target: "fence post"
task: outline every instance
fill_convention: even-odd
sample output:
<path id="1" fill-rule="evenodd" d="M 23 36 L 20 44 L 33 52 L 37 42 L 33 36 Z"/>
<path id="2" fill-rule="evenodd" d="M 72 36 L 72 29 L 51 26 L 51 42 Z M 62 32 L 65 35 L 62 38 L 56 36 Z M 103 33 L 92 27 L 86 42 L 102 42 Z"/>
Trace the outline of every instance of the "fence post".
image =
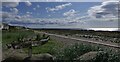
<path id="1" fill-rule="evenodd" d="M 28 50 L 28 57 L 32 57 L 32 43 L 30 43 Z"/>

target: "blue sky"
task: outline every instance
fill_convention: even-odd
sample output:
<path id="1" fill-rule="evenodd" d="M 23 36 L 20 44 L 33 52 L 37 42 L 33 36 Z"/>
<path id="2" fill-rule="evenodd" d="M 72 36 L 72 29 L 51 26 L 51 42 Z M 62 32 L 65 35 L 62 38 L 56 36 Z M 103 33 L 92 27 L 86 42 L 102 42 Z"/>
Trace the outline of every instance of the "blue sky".
<path id="1" fill-rule="evenodd" d="M 32 16 L 31 14 L 32 17 L 41 18 L 62 18 L 65 16 L 61 15 L 65 12 L 70 11 L 68 10 L 73 9 L 79 12 L 80 14 L 81 12 L 81 16 L 82 15 L 86 14 L 87 11 L 90 7 L 101 4 L 100 2 L 90 2 L 92 3 L 88 2 L 83 2 L 85 3 L 81 2 L 72 2 L 74 3 L 68 2 L 72 4 L 72 5 L 62 10 L 56 11 L 54 12 L 56 13 L 52 12 L 47 12 L 46 7 L 54 8 L 56 6 L 64 4 L 67 4 L 67 2 L 60 2 L 62 3 L 58 2 L 32 2 L 32 5 L 30 6 L 26 6 L 24 2 L 20 2 L 18 6 L 16 8 L 19 10 L 18 15 L 24 15 L 28 12 L 32 12 Z M 11 12 L 9 7 L 5 7 L 5 5 L 2 10 L 4 11 Z M 37 6 L 38 5 L 41 7 L 37 8 Z M 32 9 L 35 8 L 36 8 L 36 10 Z M 50 15 L 52 16 L 49 16 Z"/>
<path id="2" fill-rule="evenodd" d="M 118 14 L 117 8 L 118 10 L 118 3 L 117 1 L 113 1 L 95 2 L 32 2 L 26 1 L 28 2 L 4 2 L 2 5 L 2 15 L 3 21 L 1 22 L 7 23 L 12 25 L 27 26 L 25 27 L 35 28 L 117 28 L 118 26 L 118 17 L 117 12 Z M 110 29 L 112 30 L 114 29 Z"/>

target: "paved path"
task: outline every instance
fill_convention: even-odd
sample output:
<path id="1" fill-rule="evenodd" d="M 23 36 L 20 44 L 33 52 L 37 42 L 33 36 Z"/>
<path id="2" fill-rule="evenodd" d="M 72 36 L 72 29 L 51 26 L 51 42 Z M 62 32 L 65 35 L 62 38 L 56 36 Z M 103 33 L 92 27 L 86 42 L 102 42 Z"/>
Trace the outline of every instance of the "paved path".
<path id="1" fill-rule="evenodd" d="M 116 43 L 110 43 L 102 42 L 94 41 L 83 39 L 70 37 L 65 36 L 61 35 L 53 34 L 43 32 L 35 31 L 33 32 L 45 34 L 52 36 L 59 37 L 60 38 L 65 38 L 66 39 L 79 41 L 90 43 L 101 45 L 110 47 L 119 48 L 120 50 L 120 46 Z M 63 39 L 61 39 L 61 40 L 62 40 Z"/>

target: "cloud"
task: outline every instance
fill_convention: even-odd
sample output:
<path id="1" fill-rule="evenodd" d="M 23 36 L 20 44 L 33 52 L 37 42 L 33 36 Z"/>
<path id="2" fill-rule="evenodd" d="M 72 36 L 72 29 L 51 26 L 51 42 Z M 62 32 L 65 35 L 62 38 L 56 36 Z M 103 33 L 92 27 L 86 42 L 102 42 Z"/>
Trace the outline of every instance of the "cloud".
<path id="1" fill-rule="evenodd" d="M 77 17 L 73 19 L 85 21 L 83 20 L 87 21 L 89 19 L 90 21 L 91 17 L 87 15 L 79 17 Z"/>
<path id="2" fill-rule="evenodd" d="M 14 13 L 11 13 L 11 12 L 0 12 L 0 16 L 3 19 L 3 22 L 5 22 L 5 23 L 11 23 L 11 22 L 26 22 L 26 23 L 29 22 L 28 19 L 31 18 L 31 15 L 30 14 L 21 15 L 21 16 L 17 14 Z M 29 12 L 30 13 L 30 12 Z M 24 20 L 25 19 L 25 20 Z M 27 22 L 26 21 L 27 21 Z"/>
<path id="3" fill-rule="evenodd" d="M 77 13 L 78 12 L 73 9 L 72 9 L 67 12 L 63 13 L 63 16 L 75 16 Z"/>
<path id="4" fill-rule="evenodd" d="M 37 8 L 33 8 L 34 12 L 36 9 Z"/>
<path id="5" fill-rule="evenodd" d="M 1 18 L 2 16 L 3 20 L 8 19 L 8 22 L 10 18 L 11 19 L 14 21 L 13 19 L 20 19 L 22 17 L 20 16 L 19 15 L 7 12 L 4 12 L 0 13 L 1 14 L 3 15 L 1 16 L 0 16 Z"/>
<path id="6" fill-rule="evenodd" d="M 65 4 L 60 5 L 53 7 L 55 8 L 51 8 L 47 7 L 46 10 L 49 11 L 56 11 L 61 10 L 67 7 L 67 6 L 71 6 L 73 4 L 69 3 L 67 3 Z"/>
<path id="7" fill-rule="evenodd" d="M 21 19 L 21 16 L 17 16 L 14 18 Z"/>
<path id="8" fill-rule="evenodd" d="M 12 2 L 2 2 L 2 5 L 8 7 L 15 7 L 19 5 L 20 0 L 12 0 Z"/>
<path id="9" fill-rule="evenodd" d="M 26 14 L 32 14 L 32 12 L 27 11 Z"/>
<path id="10" fill-rule="evenodd" d="M 31 6 L 33 4 L 29 1 L 27 1 L 24 3 L 28 6 Z"/>
<path id="11" fill-rule="evenodd" d="M 13 13 L 17 14 L 19 10 L 16 8 L 12 8 L 10 9 Z"/>
<path id="12" fill-rule="evenodd" d="M 40 5 L 37 5 L 37 8 L 40 8 Z"/>
<path id="13" fill-rule="evenodd" d="M 10 2 L 2 2 L 2 5 L 8 7 L 16 7 L 20 4 L 18 3 L 21 2 L 21 0 L 13 0 Z M 25 3 L 27 6 L 31 6 L 33 4 L 29 1 L 25 1 Z"/>
<path id="14" fill-rule="evenodd" d="M 32 16 L 30 14 L 26 14 L 20 17 L 24 18 L 30 18 Z"/>
<path id="15" fill-rule="evenodd" d="M 73 19 L 59 18 L 32 18 L 30 14 L 29 13 L 31 12 L 27 12 L 27 14 L 23 15 L 20 16 L 20 15 L 15 14 L 7 12 L 2 12 L 3 23 L 4 22 L 10 24 L 12 23 L 10 22 L 15 23 L 32 23 L 44 25 L 51 24 L 64 25 L 73 24 L 79 22 L 74 20 Z M 52 15 L 47 15 L 50 16 Z"/>
<path id="16" fill-rule="evenodd" d="M 1 12 L 0 14 L 2 14 L 2 16 L 0 16 L 2 18 L 2 22 L 6 23 L 15 22 L 22 21 L 20 20 L 21 18 L 22 17 L 18 15 L 13 13 L 5 12 Z"/>
<path id="17" fill-rule="evenodd" d="M 52 15 L 47 15 L 50 17 Z"/>
<path id="18" fill-rule="evenodd" d="M 100 30 L 105 31 L 118 31 L 119 28 L 88 28 L 96 31 Z"/>
<path id="19" fill-rule="evenodd" d="M 4 19 L 5 18 L 13 18 L 14 17 L 13 13 L 3 12 L 0 13 L 2 16 L 0 16 Z"/>
<path id="20" fill-rule="evenodd" d="M 95 6 L 90 8 L 88 11 L 89 16 L 93 18 L 104 18 L 109 17 L 107 18 L 114 17 L 118 17 L 118 1 L 104 1 L 101 5 Z"/>
<path id="21" fill-rule="evenodd" d="M 39 7 L 40 9 L 40 5 L 38 5 L 32 9 L 34 10 L 34 11 L 38 9 Z"/>
<path id="22" fill-rule="evenodd" d="M 105 1 L 120 1 L 118 0 L 102 0 Z"/>

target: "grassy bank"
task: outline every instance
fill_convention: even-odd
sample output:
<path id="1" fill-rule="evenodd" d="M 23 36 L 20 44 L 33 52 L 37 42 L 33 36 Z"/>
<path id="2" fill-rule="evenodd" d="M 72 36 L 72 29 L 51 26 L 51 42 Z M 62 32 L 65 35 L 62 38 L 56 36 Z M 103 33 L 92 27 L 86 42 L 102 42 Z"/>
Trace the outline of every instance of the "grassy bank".
<path id="1" fill-rule="evenodd" d="M 34 35 L 34 32 L 30 30 L 17 30 L 13 31 L 15 30 L 10 31 L 6 30 L 3 30 L 2 33 L 2 43 L 5 44 L 10 43 L 14 41 L 18 41 L 20 37 L 21 38 L 28 38 L 26 37 L 30 36 Z"/>
<path id="2" fill-rule="evenodd" d="M 55 60 L 71 60 L 71 61 L 72 62 L 72 59 L 73 60 L 89 52 L 94 51 L 99 52 L 97 51 L 102 51 L 102 53 L 96 54 L 98 55 L 94 58 L 96 59 L 91 62 L 119 62 L 120 54 L 120 53 L 116 52 L 112 52 L 109 48 L 105 49 L 103 48 L 105 47 L 93 46 L 85 44 L 75 44 L 67 46 L 62 43 L 52 39 L 50 39 L 47 43 L 41 46 L 33 47 L 32 46 L 32 51 L 33 55 L 35 54 L 48 53 L 54 56 L 55 58 L 56 56 Z M 39 35 L 36 33 L 32 32 L 34 31 L 28 30 L 16 30 L 8 31 L 4 30 L 2 31 L 3 33 L 2 32 L 3 37 L 2 35 L 3 43 L 2 41 L 3 45 L 3 46 L 8 43 L 12 42 L 13 41 L 18 41 L 19 38 L 25 38 L 30 37 L 35 35 Z M 23 49 L 24 52 L 23 53 L 19 53 L 22 54 L 27 53 L 28 51 L 28 49 L 26 48 Z M 38 34 L 41 36 L 39 37 L 42 37 L 42 34 Z"/>
<path id="3" fill-rule="evenodd" d="M 53 56 L 56 52 L 56 51 L 63 47 L 63 44 L 61 42 L 57 42 L 57 41 L 50 39 L 52 40 L 47 41 L 49 42 L 41 46 L 33 47 L 32 48 L 32 53 L 35 54 L 48 53 L 52 54 Z M 28 49 L 26 48 L 24 50 L 26 54 L 28 51 Z"/>

